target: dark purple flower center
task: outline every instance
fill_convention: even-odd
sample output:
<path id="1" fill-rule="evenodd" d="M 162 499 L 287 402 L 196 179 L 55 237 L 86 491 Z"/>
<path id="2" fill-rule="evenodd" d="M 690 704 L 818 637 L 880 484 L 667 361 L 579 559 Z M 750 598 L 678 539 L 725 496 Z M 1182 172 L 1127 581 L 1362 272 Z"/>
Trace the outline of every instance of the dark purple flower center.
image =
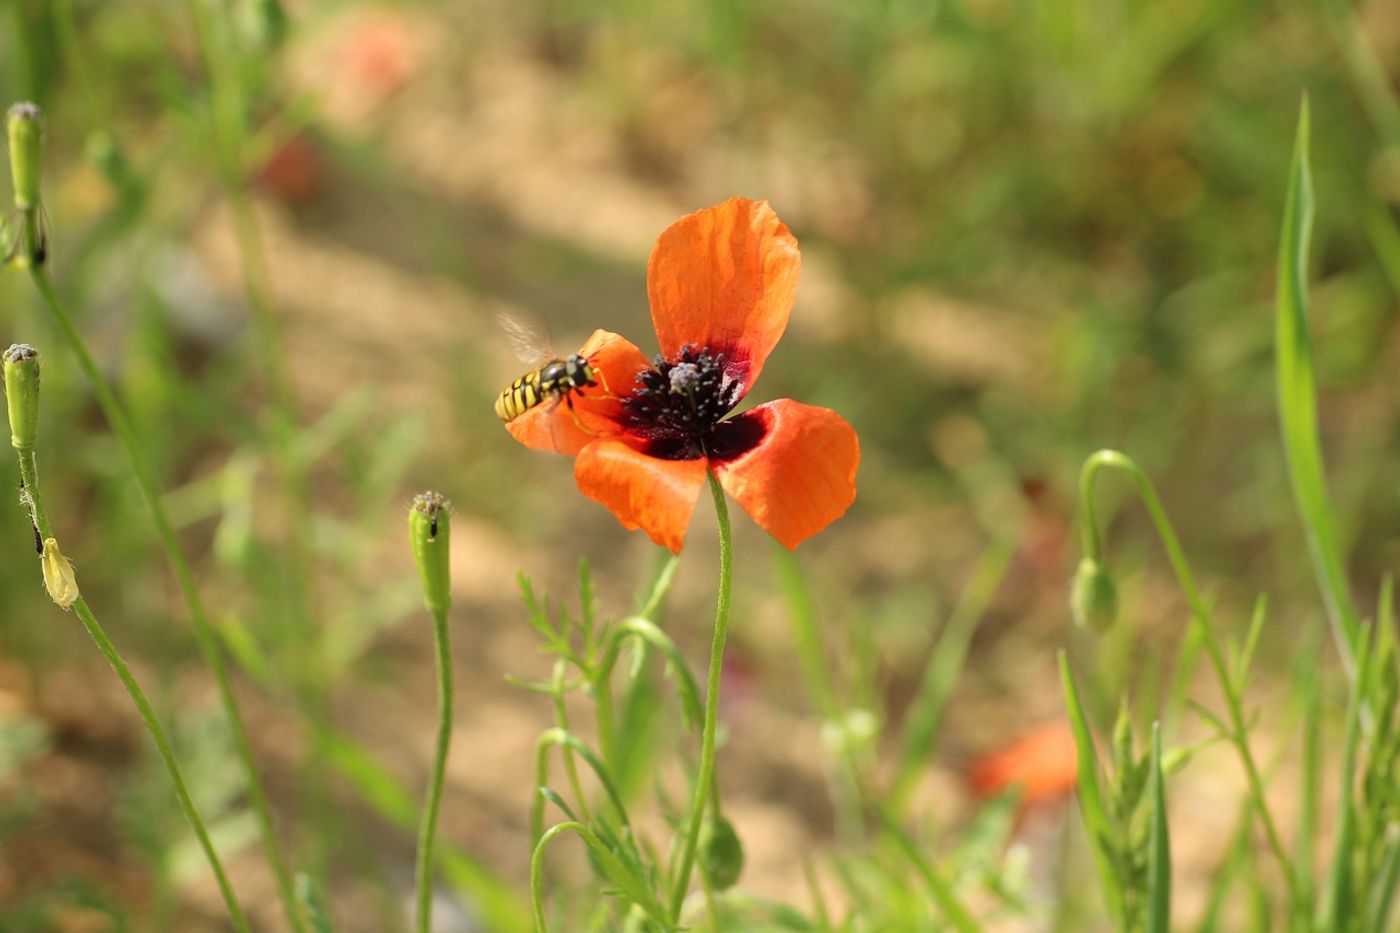
<path id="1" fill-rule="evenodd" d="M 721 421 L 734 407 L 742 397 L 742 385 L 725 375 L 725 356 L 707 349 L 686 344 L 672 360 L 658 355 L 653 361 L 653 367 L 638 372 L 633 393 L 623 400 L 627 431 L 647 442 L 647 453 L 664 459 L 694 459 L 725 446 L 725 436 L 732 433 Z"/>

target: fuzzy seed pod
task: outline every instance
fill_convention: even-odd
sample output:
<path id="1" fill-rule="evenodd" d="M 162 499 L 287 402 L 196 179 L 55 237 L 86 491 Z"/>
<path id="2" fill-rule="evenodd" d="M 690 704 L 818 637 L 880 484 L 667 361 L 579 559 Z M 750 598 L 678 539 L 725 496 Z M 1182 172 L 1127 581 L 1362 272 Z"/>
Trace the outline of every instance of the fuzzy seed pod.
<path id="1" fill-rule="evenodd" d="M 434 614 L 446 612 L 451 606 L 449 549 L 451 505 L 440 493 L 426 492 L 415 497 L 408 519 L 412 549 L 423 586 L 426 606 Z"/>
<path id="2" fill-rule="evenodd" d="M 15 207 L 22 211 L 32 210 L 39 205 L 42 162 L 42 113 L 36 105 L 26 102 L 13 104 L 8 111 L 6 120 Z"/>
<path id="3" fill-rule="evenodd" d="M 3 353 L 3 372 L 9 422 L 12 435 L 12 446 L 18 449 L 32 449 L 35 443 L 39 408 L 40 364 L 38 350 L 26 344 L 14 344 Z"/>
<path id="4" fill-rule="evenodd" d="M 721 891 L 732 887 L 741 876 L 745 860 L 742 844 L 732 824 L 723 816 L 713 819 L 708 819 L 702 825 L 698 841 L 698 846 L 702 867 L 714 888 Z"/>
<path id="5" fill-rule="evenodd" d="M 1082 627 L 1101 633 L 1107 631 L 1116 619 L 1118 604 L 1116 587 L 1105 565 L 1097 559 L 1086 557 L 1081 560 L 1072 583 L 1070 603 L 1075 622 Z"/>

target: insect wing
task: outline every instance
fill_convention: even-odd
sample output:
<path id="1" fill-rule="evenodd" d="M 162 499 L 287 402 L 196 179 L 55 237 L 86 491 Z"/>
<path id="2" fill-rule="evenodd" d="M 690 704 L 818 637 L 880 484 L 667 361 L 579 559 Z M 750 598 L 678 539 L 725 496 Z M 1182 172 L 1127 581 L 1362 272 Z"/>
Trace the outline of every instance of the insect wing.
<path id="1" fill-rule="evenodd" d="M 498 325 L 505 334 L 511 349 L 519 359 L 528 364 L 537 365 L 554 357 L 550 342 L 540 327 L 506 311 L 498 310 L 495 314 Z"/>

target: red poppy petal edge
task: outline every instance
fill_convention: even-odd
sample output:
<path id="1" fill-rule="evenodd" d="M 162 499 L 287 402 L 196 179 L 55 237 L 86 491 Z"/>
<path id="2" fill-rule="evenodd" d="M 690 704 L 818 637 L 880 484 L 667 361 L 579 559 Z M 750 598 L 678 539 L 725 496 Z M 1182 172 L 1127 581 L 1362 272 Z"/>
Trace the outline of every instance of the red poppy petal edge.
<path id="1" fill-rule="evenodd" d="M 706 481 L 706 460 L 664 460 L 646 455 L 619 439 L 601 439 L 579 451 L 575 464 L 576 481 L 581 492 L 607 507 L 628 530 L 643 529 L 655 543 L 679 554 L 701 488 Z"/>
<path id="2" fill-rule="evenodd" d="M 843 515 L 854 501 L 860 455 L 858 438 L 852 426 L 833 410 L 780 399 L 754 408 L 736 417 L 759 420 L 764 434 L 754 447 L 733 460 L 713 464 L 720 484 L 757 523 L 790 550 Z"/>
<path id="3" fill-rule="evenodd" d="M 756 381 L 766 359 L 787 327 L 800 273 L 800 255 L 796 239 L 766 201 L 736 198 L 683 217 L 661 234 L 648 263 L 648 292 L 654 324 L 663 354 L 673 357 L 683 345 L 692 344 L 727 354 L 726 372 L 746 390 Z"/>
<path id="4" fill-rule="evenodd" d="M 516 440 L 530 448 L 574 455 L 598 438 L 617 434 L 622 407 L 618 396 L 631 392 L 637 372 L 650 364 L 637 347 L 620 335 L 599 329 L 593 333 L 578 352 L 590 361 L 600 375 L 600 385 L 586 389 L 582 394 L 574 393 L 572 410 L 564 403 L 539 405 L 507 423 L 506 428 Z"/>

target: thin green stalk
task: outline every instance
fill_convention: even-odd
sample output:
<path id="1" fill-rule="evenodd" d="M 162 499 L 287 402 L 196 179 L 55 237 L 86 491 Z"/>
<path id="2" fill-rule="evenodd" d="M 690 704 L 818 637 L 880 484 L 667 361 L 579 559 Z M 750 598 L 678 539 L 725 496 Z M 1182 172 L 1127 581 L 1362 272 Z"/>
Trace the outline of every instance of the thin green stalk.
<path id="1" fill-rule="evenodd" d="M 602 661 L 596 670 L 592 684 L 597 708 L 596 713 L 599 746 L 610 773 L 618 774 L 618 767 L 611 676 L 621 645 L 620 633 L 627 627 L 626 621 L 613 634 Z M 645 602 L 633 619 L 656 634 L 662 634 L 652 624 L 663 600 L 673 581 L 679 565 L 679 556 L 668 555 Z M 675 668 L 689 678 L 689 669 L 682 661 Z M 673 652 L 678 660 L 679 652 Z M 662 635 L 663 641 L 670 641 Z"/>
<path id="2" fill-rule="evenodd" d="M 450 635 L 447 610 L 433 612 L 438 684 L 438 724 L 434 760 L 418 838 L 416 862 L 417 918 L 416 930 L 420 933 L 428 933 L 431 927 L 432 888 L 435 838 L 452 727 L 454 689 Z"/>
<path id="3" fill-rule="evenodd" d="M 115 672 L 130 696 L 153 739 L 170 775 L 179 802 L 214 873 L 231 920 L 237 930 L 248 933 L 248 924 L 226 875 L 221 861 L 189 793 L 169 740 L 142 688 L 84 599 L 79 595 L 72 607 L 92 639 Z M 32 447 L 17 448 L 18 465 L 32 520 L 45 541 L 53 536 L 40 491 L 35 453 Z"/>
<path id="4" fill-rule="evenodd" d="M 242 933 L 250 933 L 250 927 L 238 903 L 207 830 L 191 798 L 169 740 L 141 687 L 83 598 L 79 597 L 73 604 L 72 608 L 127 690 L 153 739 L 170 775 L 179 802 L 214 873 L 232 923 Z"/>
<path id="5" fill-rule="evenodd" d="M 1083 524 L 1091 527 L 1083 529 L 1086 554 L 1096 559 L 1102 556 L 1093 496 L 1094 481 L 1101 468 L 1112 468 L 1127 474 L 1133 481 L 1155 527 L 1192 612 L 1193 624 L 1199 632 L 1226 699 L 1231 729 L 1228 737 L 1236 748 L 1271 849 L 1278 862 L 1292 901 L 1296 904 L 1299 895 L 1294 871 L 1277 825 L 1268 807 L 1260 772 L 1247 739 L 1247 725 L 1239 692 L 1211 623 L 1210 614 L 1203 601 L 1179 540 L 1150 480 L 1131 458 L 1115 450 L 1099 450 L 1086 460 L 1081 472 L 1080 483 Z"/>
<path id="6" fill-rule="evenodd" d="M 718 523 L 720 550 L 720 572 L 715 623 L 710 657 L 702 735 L 701 759 L 697 776 L 691 814 L 670 904 L 670 918 L 673 923 L 678 923 L 694 864 L 697 844 L 714 770 L 719 691 L 723 657 L 728 628 L 732 583 L 733 546 L 731 529 L 725 495 L 711 469 L 707 474 Z"/>
<path id="7" fill-rule="evenodd" d="M 896 817 L 902 816 L 920 770 L 927 762 L 942 719 L 977 626 L 999 587 L 1015 551 L 1014 542 L 1010 537 L 993 540 L 982 554 L 935 644 L 923 671 L 917 692 L 906 716 L 901 742 L 902 748 L 899 764 L 887 798 L 887 807 Z"/>
<path id="8" fill-rule="evenodd" d="M 292 513 L 303 514 L 309 511 L 310 493 L 305 466 L 295 452 L 295 409 L 292 388 L 262 241 L 244 174 L 244 141 L 248 136 L 247 113 L 233 29 L 226 9 L 210 9 L 200 0 L 191 0 L 189 7 L 210 82 L 213 149 L 219 177 L 229 206 L 245 289 L 251 310 L 257 356 L 271 394 L 272 461 Z M 313 718 L 327 727 L 330 719 L 320 658 L 314 651 L 308 583 L 312 579 L 310 544 L 304 521 L 287 523 L 285 578 L 292 585 L 288 617 L 296 627 L 301 700 Z M 326 840 L 333 836 L 326 774 L 314 761 L 307 761 L 304 778 L 324 857 Z"/>
<path id="9" fill-rule="evenodd" d="M 674 924 L 666 922 L 663 910 L 643 881 L 630 871 L 612 850 L 607 847 L 591 829 L 580 822 L 570 820 L 552 826 L 542 834 L 532 853 L 530 871 L 531 904 L 537 933 L 546 933 L 543 887 L 543 859 L 548 844 L 557 836 L 565 832 L 573 832 L 583 839 L 605 876 L 649 916 L 662 924 L 664 930 L 674 929 Z"/>
<path id="10" fill-rule="evenodd" d="M 41 265 L 31 267 L 32 277 L 51 314 L 88 379 L 104 415 L 122 443 L 135 478 L 150 511 L 156 531 L 186 603 L 199 650 L 214 679 L 239 762 L 244 772 L 247 793 L 256 819 L 263 847 L 285 910 L 296 931 L 305 930 L 296 904 L 291 878 L 274 832 L 271 812 L 253 758 L 251 745 L 235 698 L 220 645 L 198 591 L 191 569 L 180 547 L 143 454 L 132 422 L 96 365 Z"/>
<path id="11" fill-rule="evenodd" d="M 19 448 L 17 451 L 21 483 L 23 487 L 24 494 L 28 496 L 31 517 L 39 531 L 41 539 L 52 538 L 52 532 L 42 500 L 37 478 L 37 465 L 33 448 Z"/>
<path id="12" fill-rule="evenodd" d="M 788 607 L 788 615 L 794 631 L 797 653 L 809 697 L 821 715 L 829 720 L 839 713 L 839 706 L 828 670 L 824 647 L 817 623 L 815 606 L 794 554 L 774 541 L 775 563 L 780 587 Z"/>
<path id="13" fill-rule="evenodd" d="M 561 753 L 567 777 L 584 823 L 592 823 L 592 817 L 586 796 L 583 791 L 576 760 L 572 749 L 565 745 Z M 570 729 L 565 700 L 564 676 L 565 672 L 565 662 L 561 659 L 555 663 L 554 680 L 555 692 L 552 697 L 555 716 L 556 727 L 567 733 Z"/>

